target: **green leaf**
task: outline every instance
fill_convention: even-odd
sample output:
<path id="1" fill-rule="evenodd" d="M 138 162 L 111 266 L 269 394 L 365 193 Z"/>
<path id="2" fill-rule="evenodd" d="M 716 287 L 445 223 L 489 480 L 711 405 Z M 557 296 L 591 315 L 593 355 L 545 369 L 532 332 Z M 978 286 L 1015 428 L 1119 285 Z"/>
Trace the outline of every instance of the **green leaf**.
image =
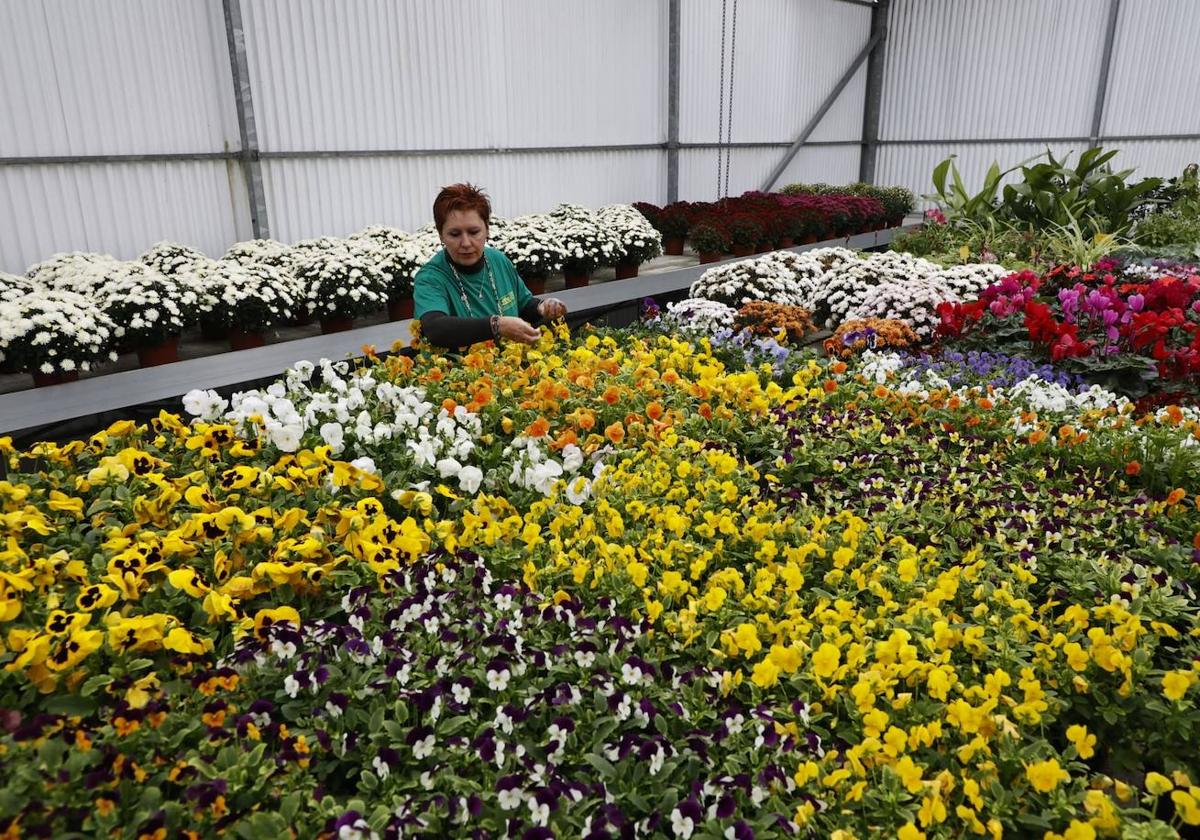
<path id="1" fill-rule="evenodd" d="M 602 756 L 593 753 L 583 757 L 585 761 L 599 772 L 603 778 L 610 779 L 616 776 L 616 769 L 612 763 Z"/>
<path id="2" fill-rule="evenodd" d="M 45 711 L 51 714 L 56 714 L 72 716 L 86 716 L 95 712 L 98 707 L 97 701 L 91 698 L 73 694 L 55 696 L 47 701 L 45 705 Z"/>
<path id="3" fill-rule="evenodd" d="M 110 685 L 113 681 L 113 677 L 108 674 L 98 674 L 86 680 L 81 687 L 81 695 L 85 697 L 91 696 L 99 689 Z"/>

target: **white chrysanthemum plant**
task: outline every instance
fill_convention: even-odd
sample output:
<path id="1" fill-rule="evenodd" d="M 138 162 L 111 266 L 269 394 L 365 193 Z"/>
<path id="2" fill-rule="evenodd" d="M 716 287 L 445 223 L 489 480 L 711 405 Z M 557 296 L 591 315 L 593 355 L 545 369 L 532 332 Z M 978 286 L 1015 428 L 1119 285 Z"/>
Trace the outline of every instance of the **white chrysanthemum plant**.
<path id="1" fill-rule="evenodd" d="M 290 269 L 297 256 L 291 247 L 272 239 L 255 239 L 237 243 L 230 247 L 222 259 L 233 261 L 244 264 L 255 263 L 263 263 L 286 270 Z"/>
<path id="2" fill-rule="evenodd" d="M 424 265 L 428 258 L 425 247 L 420 243 L 409 239 L 397 244 L 379 248 L 374 252 L 376 268 L 384 278 L 388 300 L 410 300 L 413 295 L 413 283 L 416 272 Z"/>
<path id="3" fill-rule="evenodd" d="M 18 301 L 0 301 L 0 367 L 6 370 L 46 375 L 86 373 L 101 363 L 118 359 L 114 347 L 116 329 L 112 321 L 98 308 L 90 297 L 72 292 L 52 289 L 37 289 L 25 295 Z"/>
<path id="4" fill-rule="evenodd" d="M 381 224 L 375 224 L 367 227 L 351 235 L 349 239 L 367 242 L 377 248 L 390 249 L 398 247 L 410 239 L 410 235 L 401 229 Z"/>
<path id="5" fill-rule="evenodd" d="M 508 220 L 493 219 L 488 243 L 505 254 L 523 278 L 539 277 L 561 270 L 565 255 L 565 247 L 557 231 L 558 226 L 556 220 L 549 216 L 536 214 L 523 216 Z"/>
<path id="6" fill-rule="evenodd" d="M 733 308 L 739 308 L 750 301 L 765 301 L 795 306 L 804 305 L 791 271 L 776 261 L 759 258 L 720 265 L 706 271 L 690 288 L 690 297 L 717 301 Z"/>
<path id="7" fill-rule="evenodd" d="M 821 296 L 827 270 L 824 263 L 810 252 L 798 253 L 787 250 L 778 250 L 762 256 L 757 259 L 779 266 L 792 274 L 793 292 L 801 307 L 813 311 L 816 307 L 816 302 Z"/>
<path id="8" fill-rule="evenodd" d="M 110 263 L 95 263 L 85 268 L 83 273 L 99 275 L 92 285 L 94 302 L 115 325 L 119 347 L 135 349 L 157 345 L 179 335 L 198 319 L 198 294 L 193 286 L 173 277 L 168 277 L 141 262 L 117 262 Z"/>
<path id="9" fill-rule="evenodd" d="M 602 206 L 596 213 L 598 222 L 612 237 L 615 243 L 615 252 L 613 257 L 615 264 L 628 264 L 637 265 L 660 256 L 663 252 L 661 235 L 650 223 L 643 214 L 631 205 L 624 204 Z"/>
<path id="10" fill-rule="evenodd" d="M 0 272 L 0 302 L 17 302 L 25 296 L 41 288 L 41 286 L 25 277 Z"/>
<path id="11" fill-rule="evenodd" d="M 356 318 L 382 309 L 386 306 L 388 295 L 387 280 L 378 267 L 374 250 L 346 240 L 327 239 L 318 249 L 313 243 L 298 244 L 297 249 L 306 253 L 306 257 L 295 264 L 296 279 L 304 286 L 308 313 L 322 319 Z"/>
<path id="12" fill-rule="evenodd" d="M 204 321 L 208 329 L 218 328 L 253 333 L 263 332 L 288 323 L 307 307 L 304 290 L 288 271 L 263 263 L 241 263 L 230 260 L 221 260 L 204 273 L 206 295 Z"/>
<path id="13" fill-rule="evenodd" d="M 571 274 L 588 274 L 600 265 L 610 265 L 614 263 L 617 250 L 617 243 L 613 236 L 602 226 L 593 212 L 581 205 L 561 204 L 550 215 L 555 221 L 558 235 L 564 249 L 563 272 Z"/>
<path id="14" fill-rule="evenodd" d="M 93 295 L 97 288 L 103 286 L 105 278 L 104 267 L 110 267 L 121 262 L 111 255 L 85 252 L 58 253 L 46 260 L 33 265 L 26 271 L 26 277 L 42 288 L 69 291 L 89 296 Z"/>
<path id="15" fill-rule="evenodd" d="M 138 258 L 142 263 L 166 276 L 171 277 L 190 272 L 198 264 L 210 262 L 206 254 L 198 250 L 179 243 L 168 241 L 160 241 L 152 246 Z"/>
<path id="16" fill-rule="evenodd" d="M 929 341 L 934 335 L 939 323 L 936 307 L 943 301 L 958 301 L 957 295 L 935 277 L 930 277 L 904 282 L 888 281 L 869 288 L 856 304 L 846 312 L 843 321 L 872 318 L 883 318 L 902 321 L 908 324 L 923 341 Z"/>

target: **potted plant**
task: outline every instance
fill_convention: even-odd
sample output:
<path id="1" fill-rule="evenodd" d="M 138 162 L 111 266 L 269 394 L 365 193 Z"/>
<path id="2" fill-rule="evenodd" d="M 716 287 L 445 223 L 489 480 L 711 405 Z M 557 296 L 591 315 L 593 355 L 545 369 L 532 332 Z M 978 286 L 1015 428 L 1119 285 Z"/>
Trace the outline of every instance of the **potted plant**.
<path id="1" fill-rule="evenodd" d="M 640 264 L 662 254 L 661 236 L 645 218 L 630 205 L 610 205 L 601 208 L 597 213 L 597 219 L 602 228 L 611 236 L 614 243 L 613 259 L 616 270 L 616 279 L 628 279 L 637 276 Z"/>
<path id="2" fill-rule="evenodd" d="M 688 217 L 678 203 L 665 207 L 658 217 L 657 227 L 663 239 L 664 254 L 678 256 L 682 254 L 689 227 Z"/>
<path id="3" fill-rule="evenodd" d="M 115 340 L 115 326 L 90 297 L 70 291 L 50 289 L 35 284 L 17 301 L 0 301 L 0 366 L 7 370 L 32 373 L 35 386 L 41 387 L 78 379 L 79 373 L 89 371 L 99 363 L 118 359 L 113 344 Z"/>
<path id="4" fill-rule="evenodd" d="M 387 225 L 377 224 L 371 225 L 347 238 L 352 241 L 360 242 L 368 246 L 384 250 L 397 248 L 410 239 L 409 234 L 402 230 Z"/>
<path id="5" fill-rule="evenodd" d="M 736 214 L 729 220 L 728 227 L 733 255 L 737 257 L 749 256 L 754 253 L 760 242 L 764 237 L 764 229 L 762 224 L 755 216 L 748 214 Z"/>
<path id="6" fill-rule="evenodd" d="M 719 260 L 722 254 L 728 252 L 730 245 L 730 238 L 728 230 L 718 220 L 711 219 L 692 224 L 688 235 L 693 247 L 698 253 L 701 264 L 713 263 Z"/>
<path id="7" fill-rule="evenodd" d="M 225 331 L 233 351 L 264 346 L 266 331 L 293 322 L 296 308 L 305 306 L 303 291 L 288 271 L 263 263 L 239 263 L 223 259 L 206 275 L 207 298 L 202 322 L 210 322 Z"/>
<path id="8" fill-rule="evenodd" d="M 499 226 L 493 224 L 489 243 L 508 257 L 533 295 L 543 295 L 549 274 L 563 269 L 564 245 L 558 233 L 556 220 L 544 213 L 514 218 Z"/>
<path id="9" fill-rule="evenodd" d="M 321 321 L 322 332 L 326 334 L 353 329 L 353 319 L 383 309 L 387 301 L 387 281 L 378 267 L 371 250 L 345 240 L 325 239 L 320 242 L 298 243 L 297 248 L 306 254 L 295 267 L 295 276 L 305 290 L 307 311 Z"/>
<path id="10" fill-rule="evenodd" d="M 178 343 L 181 332 L 193 323 L 197 315 L 198 297 L 193 286 L 176 277 L 168 277 L 141 262 L 117 262 L 112 264 L 95 263 L 87 270 L 102 273 L 104 282 L 96 284 L 93 299 L 98 307 L 114 324 L 118 347 L 137 352 L 141 368 L 178 362 Z"/>
<path id="11" fill-rule="evenodd" d="M 596 222 L 593 212 L 579 205 L 563 204 L 550 213 L 558 225 L 558 232 L 564 248 L 563 272 L 567 288 L 579 288 L 587 285 L 596 266 L 611 264 L 616 248 L 614 239 Z"/>

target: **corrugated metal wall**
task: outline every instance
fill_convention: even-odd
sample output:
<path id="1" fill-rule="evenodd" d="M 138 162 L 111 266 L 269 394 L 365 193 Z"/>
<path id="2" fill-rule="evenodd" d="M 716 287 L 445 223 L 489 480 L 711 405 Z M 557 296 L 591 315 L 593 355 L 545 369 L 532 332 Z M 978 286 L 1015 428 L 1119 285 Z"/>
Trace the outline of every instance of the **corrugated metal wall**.
<path id="1" fill-rule="evenodd" d="M 222 153 L 238 147 L 238 130 L 221 5 L 187 0 L 130 0 L 96 3 L 43 0 L 0 0 L 0 31 L 7 34 L 0 55 L 0 157 Z M 87 249 L 132 256 L 162 237 L 177 238 L 211 250 L 249 232 L 244 183 L 240 171 L 220 160 L 142 163 L 0 165 L 0 270 L 23 271 L 27 265 L 62 250 Z"/>
<path id="2" fill-rule="evenodd" d="M 869 35 L 871 10 L 863 6 L 826 0 L 744 0 L 737 4 L 736 36 L 734 40 L 733 0 L 683 0 L 681 5 L 680 136 L 681 143 L 716 143 L 728 136 L 734 142 L 789 142 L 798 135 L 866 43 Z M 813 141 L 847 141 L 856 145 L 861 141 L 866 69 L 862 67 L 809 138 Z M 859 146 L 803 148 L 778 182 L 779 186 L 798 179 L 830 180 L 844 172 L 850 181 L 857 177 Z M 684 150 L 680 158 L 679 195 L 684 200 L 712 200 L 717 198 L 717 149 Z M 731 150 L 729 186 L 732 194 L 758 188 L 787 148 L 752 148 Z M 730 120 L 728 98 L 722 105 L 722 14 L 724 10 L 726 66 L 724 84 L 729 86 L 729 64 L 732 56 L 734 98 L 730 134 L 721 134 L 722 119 Z"/>
<path id="3" fill-rule="evenodd" d="M 668 0 L 455 0 L 240 0 L 271 234 L 285 240 L 349 232 L 376 221 L 411 228 L 426 222 L 434 190 L 451 180 L 470 179 L 488 186 L 502 215 L 545 210 L 561 200 L 589 204 L 666 198 Z M 251 232 L 233 86 L 222 0 L 0 0 L 0 30 L 9 35 L 0 62 L 0 159 L 110 155 L 210 155 L 210 159 L 0 164 L 0 269 L 16 271 L 61 249 L 89 249 L 130 257 L 160 238 L 175 238 L 215 254 Z M 976 181 L 992 159 L 1009 166 L 1044 149 L 1045 142 L 988 143 L 1007 138 L 1072 138 L 1051 144 L 1057 152 L 1083 149 L 1090 129 L 1109 0 L 891 0 L 876 180 L 928 192 L 933 165 L 952 152 L 968 180 Z M 686 147 L 722 140 L 722 42 L 733 65 L 732 142 L 780 144 L 730 151 L 729 192 L 758 188 L 870 36 L 871 9 L 835 0 L 740 0 L 733 39 L 735 0 L 681 0 L 679 197 L 710 200 L 718 194 L 717 149 Z M 1188 59 L 1200 37 L 1198 0 L 1124 0 L 1119 18 L 1102 134 L 1195 134 L 1200 128 L 1200 64 Z M 865 95 L 865 66 L 856 75 L 777 183 L 857 179 Z M 1195 139 L 1120 141 L 1122 165 L 1169 176 L 1200 155 Z M 488 152 L 403 156 L 388 151 L 449 149 Z M 550 149 L 609 145 L 647 146 L 617 151 Z"/>
<path id="4" fill-rule="evenodd" d="M 877 182 L 903 184 L 919 194 L 933 191 L 930 176 L 936 164 L 952 153 L 969 188 L 977 188 L 993 160 L 1005 169 L 1050 148 L 1057 154 L 1086 150 L 1091 131 L 1109 10 L 1109 0 L 892 0 L 882 100 Z M 1137 168 L 1137 176 L 1174 176 L 1190 161 L 1200 160 L 1200 140 L 1107 140 L 1103 138 L 1200 132 L 1200 64 L 1189 59 L 1200 39 L 1200 4 L 1194 0 L 1123 0 L 1118 18 L 1100 144 L 1122 150 L 1113 165 Z M 1023 143 L 985 142 L 1007 138 L 1046 138 Z M 986 141 L 929 145 L 928 141 Z"/>

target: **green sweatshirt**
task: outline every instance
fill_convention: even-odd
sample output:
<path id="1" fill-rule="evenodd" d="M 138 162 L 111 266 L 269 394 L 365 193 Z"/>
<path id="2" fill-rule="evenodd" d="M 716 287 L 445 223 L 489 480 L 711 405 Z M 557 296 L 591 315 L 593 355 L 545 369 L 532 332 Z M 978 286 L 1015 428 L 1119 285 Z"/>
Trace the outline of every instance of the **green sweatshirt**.
<path id="1" fill-rule="evenodd" d="M 444 249 L 440 251 L 418 270 L 414 278 L 414 303 L 415 317 L 419 319 L 429 312 L 439 311 L 453 317 L 489 317 L 493 315 L 517 316 L 533 298 L 511 262 L 501 251 L 485 245 L 484 260 L 491 269 L 495 284 L 494 291 L 483 260 L 473 272 L 457 270 L 462 284 L 461 289 Z M 467 301 L 464 306 L 463 291 Z"/>

